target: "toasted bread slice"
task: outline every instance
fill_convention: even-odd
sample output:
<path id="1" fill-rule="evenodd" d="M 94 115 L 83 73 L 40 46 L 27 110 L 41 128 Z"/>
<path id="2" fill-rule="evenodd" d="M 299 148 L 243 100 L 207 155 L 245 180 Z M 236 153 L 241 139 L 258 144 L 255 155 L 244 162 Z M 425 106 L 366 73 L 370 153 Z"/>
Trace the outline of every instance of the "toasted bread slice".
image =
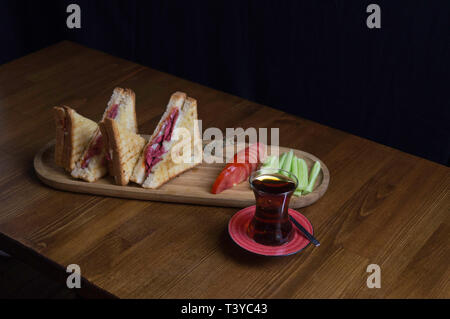
<path id="1" fill-rule="evenodd" d="M 89 182 L 94 182 L 107 174 L 108 170 L 108 160 L 107 160 L 105 144 L 102 134 L 99 127 L 94 134 L 80 159 L 71 173 L 73 177 L 82 179 Z M 129 89 L 115 88 L 113 92 L 112 96 L 104 113 L 101 121 L 109 118 L 115 121 L 120 125 L 132 132 L 137 133 L 137 125 L 135 107 L 135 95 L 133 91 Z"/>
<path id="2" fill-rule="evenodd" d="M 117 87 L 114 91 L 102 118 L 102 122 L 107 117 L 111 118 L 115 120 L 128 130 L 132 132 L 137 133 L 138 129 L 135 106 L 135 94 L 133 90 L 129 89 L 125 89 Z M 116 107 L 117 104 L 117 111 L 116 116 L 109 116 L 114 114 L 114 110 Z"/>
<path id="3" fill-rule="evenodd" d="M 74 168 L 76 163 L 80 158 L 85 148 L 89 142 L 93 134 L 98 127 L 97 123 L 80 115 L 74 110 L 67 106 L 53 107 L 56 127 L 55 163 L 70 172 Z"/>
<path id="4" fill-rule="evenodd" d="M 64 156 L 64 145 L 66 129 L 66 115 L 64 107 L 54 107 L 53 109 L 55 126 L 56 128 L 56 137 L 55 152 L 54 156 L 55 164 L 66 169 L 66 166 Z"/>
<path id="5" fill-rule="evenodd" d="M 147 188 L 156 189 L 171 179 L 189 169 L 201 163 L 201 156 L 198 156 L 201 151 L 201 141 L 197 121 L 197 104 L 196 100 L 188 97 L 184 93 L 176 92 L 172 96 L 165 112 L 153 134 L 143 151 L 134 169 L 132 177 L 129 179 Z M 167 127 L 171 128 L 173 132 L 168 132 Z M 186 149 L 190 151 L 185 153 Z"/>
<path id="6" fill-rule="evenodd" d="M 105 145 L 107 149 L 107 154 L 109 161 L 111 164 L 110 174 L 114 177 L 116 184 L 124 186 L 128 184 L 135 165 L 146 143 L 144 138 L 120 125 L 115 121 L 107 117 L 104 121 L 99 124 L 101 132 L 105 140 Z"/>

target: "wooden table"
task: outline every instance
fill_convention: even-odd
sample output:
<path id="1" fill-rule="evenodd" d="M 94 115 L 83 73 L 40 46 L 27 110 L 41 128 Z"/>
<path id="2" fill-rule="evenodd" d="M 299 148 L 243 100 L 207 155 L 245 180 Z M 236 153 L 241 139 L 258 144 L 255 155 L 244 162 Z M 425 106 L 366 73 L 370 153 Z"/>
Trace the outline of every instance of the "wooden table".
<path id="1" fill-rule="evenodd" d="M 65 267 L 70 264 L 79 264 L 84 279 L 82 293 L 88 296 L 114 296 L 122 298 L 299 298 L 322 297 L 367 298 L 404 297 L 449 298 L 450 169 L 446 167 L 343 132 L 99 52 L 68 42 L 62 42 L 0 67 L 0 248 L 65 282 Z M 301 210 L 311 221 L 322 244 L 318 249 L 310 245 L 303 253 L 287 257 L 271 258 L 253 255 L 236 246 L 227 235 L 227 224 L 236 209 L 110 198 L 78 194 L 54 190 L 40 183 L 33 170 L 32 161 L 36 152 L 54 136 L 51 107 L 60 104 L 69 104 L 91 119 L 99 119 L 114 86 L 129 87 L 136 91 L 138 118 L 141 132 L 151 132 L 158 121 L 171 93 L 180 89 L 199 100 L 199 115 L 205 127 L 280 127 L 280 144 L 313 153 L 327 164 L 331 174 L 330 186 L 324 197 L 311 206 Z M 369 289 L 366 284 L 368 264 L 378 264 L 381 268 L 381 289 Z"/>

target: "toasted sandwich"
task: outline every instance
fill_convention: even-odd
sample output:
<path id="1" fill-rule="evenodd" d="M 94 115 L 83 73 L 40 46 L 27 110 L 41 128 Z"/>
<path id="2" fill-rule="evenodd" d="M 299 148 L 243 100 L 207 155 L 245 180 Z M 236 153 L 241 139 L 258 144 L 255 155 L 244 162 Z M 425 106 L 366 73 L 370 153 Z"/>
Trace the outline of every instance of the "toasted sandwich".
<path id="1" fill-rule="evenodd" d="M 75 168 L 75 165 L 82 155 L 94 132 L 98 129 L 98 125 L 93 121 L 80 115 L 70 107 L 64 106 L 53 107 L 54 113 L 54 118 L 56 126 L 55 162 L 59 166 L 70 172 Z"/>
<path id="2" fill-rule="evenodd" d="M 140 157 L 135 166 L 130 180 L 141 185 L 145 188 L 155 189 L 181 173 L 201 163 L 201 141 L 197 121 L 197 103 L 195 99 L 187 97 L 185 93 L 179 92 L 175 92 L 171 97 L 165 112 L 145 147 L 142 152 Z M 188 136 L 182 136 L 176 132 L 186 132 Z M 179 161 L 182 156 L 183 160 Z"/>
<path id="3" fill-rule="evenodd" d="M 111 165 L 109 170 L 110 174 L 114 177 L 116 184 L 124 186 L 128 184 L 135 165 L 146 143 L 145 138 L 127 129 L 116 121 L 109 118 L 107 118 L 99 124 L 102 135 L 104 137 L 107 157 Z"/>
<path id="4" fill-rule="evenodd" d="M 77 163 L 71 173 L 73 177 L 82 179 L 89 182 L 94 182 L 107 174 L 109 165 L 104 140 L 99 127 L 93 134 L 88 145 L 85 149 L 83 154 Z M 135 95 L 133 91 L 129 89 L 115 88 L 111 98 L 104 113 L 101 122 L 108 118 L 118 122 L 117 123 L 132 132 L 137 133 L 137 125 L 135 107 Z"/>

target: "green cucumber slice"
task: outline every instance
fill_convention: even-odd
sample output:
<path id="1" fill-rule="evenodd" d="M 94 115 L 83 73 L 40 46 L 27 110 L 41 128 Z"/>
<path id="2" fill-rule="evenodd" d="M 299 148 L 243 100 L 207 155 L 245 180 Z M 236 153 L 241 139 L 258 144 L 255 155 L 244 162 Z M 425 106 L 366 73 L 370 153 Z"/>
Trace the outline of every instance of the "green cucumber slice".
<path id="1" fill-rule="evenodd" d="M 315 184 L 316 180 L 321 169 L 321 167 L 320 162 L 317 161 L 315 162 L 310 174 L 309 181 L 308 185 L 305 190 L 306 193 L 311 193 Z"/>
<path id="2" fill-rule="evenodd" d="M 292 163 L 290 171 L 292 174 L 296 176 L 298 182 L 298 159 L 294 154 L 293 160 L 292 158 Z"/>
<path id="3" fill-rule="evenodd" d="M 293 151 L 294 150 L 290 150 L 287 154 L 287 155 L 282 167 L 283 170 L 289 172 L 291 171 L 292 160 L 294 156 Z"/>
<path id="4" fill-rule="evenodd" d="M 262 168 L 278 168 L 278 157 L 276 156 L 269 156 L 264 163 L 263 162 Z"/>
<path id="5" fill-rule="evenodd" d="M 297 190 L 303 191 L 304 190 L 305 190 L 308 185 L 308 168 L 306 162 L 302 159 L 298 159 L 298 180 L 299 178 Z"/>
<path id="6" fill-rule="evenodd" d="M 279 167 L 277 168 L 281 169 L 282 169 L 282 168 L 287 156 L 287 153 L 283 153 L 280 158 L 279 163 Z"/>

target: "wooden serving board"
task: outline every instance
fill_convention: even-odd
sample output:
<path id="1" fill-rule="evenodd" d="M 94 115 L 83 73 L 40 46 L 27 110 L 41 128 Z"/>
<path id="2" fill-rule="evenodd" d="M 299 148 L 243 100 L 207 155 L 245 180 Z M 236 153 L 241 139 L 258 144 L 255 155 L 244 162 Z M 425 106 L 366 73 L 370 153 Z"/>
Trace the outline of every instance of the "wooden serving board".
<path id="1" fill-rule="evenodd" d="M 247 181 L 219 194 L 209 193 L 216 178 L 225 165 L 217 163 L 211 164 L 203 163 L 173 179 L 158 189 L 146 189 L 134 183 L 124 186 L 115 185 L 112 177 L 108 176 L 94 183 L 90 183 L 73 178 L 61 168 L 54 164 L 54 140 L 42 148 L 36 155 L 34 159 L 34 167 L 38 177 L 44 183 L 54 188 L 67 191 L 99 195 L 135 199 L 208 205 L 214 206 L 247 207 L 255 204 L 254 194 Z M 325 164 L 316 157 L 306 152 L 294 150 L 296 156 L 304 159 L 310 169 L 315 161 L 320 161 L 322 169 L 317 179 L 313 192 L 305 196 L 298 197 L 292 196 L 290 203 L 290 208 L 301 208 L 312 204 L 322 197 L 328 187 L 330 177 L 328 169 Z M 282 153 L 290 149 L 281 146 L 278 152 Z M 269 149 L 269 154 L 274 148 Z"/>

